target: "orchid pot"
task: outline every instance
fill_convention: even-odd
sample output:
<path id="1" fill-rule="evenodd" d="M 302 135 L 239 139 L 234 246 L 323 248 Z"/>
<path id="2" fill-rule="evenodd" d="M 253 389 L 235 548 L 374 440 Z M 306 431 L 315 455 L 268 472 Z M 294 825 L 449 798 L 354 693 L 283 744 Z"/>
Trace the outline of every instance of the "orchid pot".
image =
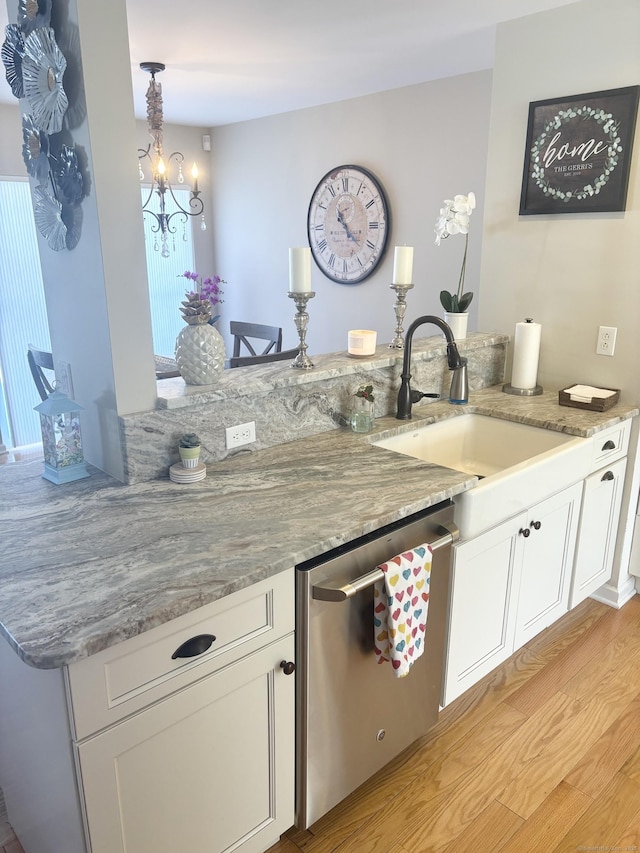
<path id="1" fill-rule="evenodd" d="M 467 335 L 468 320 L 469 316 L 468 312 L 454 312 L 444 311 L 444 320 L 451 329 L 453 336 L 456 341 L 464 340 Z"/>
<path id="2" fill-rule="evenodd" d="M 459 335 L 454 332 L 454 337 L 458 339 L 466 337 L 467 310 L 473 298 L 473 293 L 469 291 L 465 292 L 464 287 L 468 247 L 469 219 L 476 205 L 475 193 L 471 192 L 467 196 L 461 195 L 456 195 L 453 200 L 445 200 L 435 227 L 436 239 L 436 245 L 440 245 L 441 241 L 457 234 L 462 234 L 465 238 L 465 244 L 460 274 L 457 289 L 455 293 L 444 290 L 440 291 L 440 302 L 445 311 L 445 321 L 453 328 L 452 324 L 447 319 L 447 315 L 454 318 L 458 315 L 465 316 L 464 320 L 460 319 L 454 322 L 459 330 Z"/>

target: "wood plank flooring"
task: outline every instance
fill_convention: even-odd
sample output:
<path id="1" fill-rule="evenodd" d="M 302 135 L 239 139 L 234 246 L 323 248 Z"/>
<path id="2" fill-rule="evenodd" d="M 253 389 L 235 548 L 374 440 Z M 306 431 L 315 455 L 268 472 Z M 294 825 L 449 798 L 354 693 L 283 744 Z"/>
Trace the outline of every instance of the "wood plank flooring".
<path id="1" fill-rule="evenodd" d="M 438 724 L 422 739 L 305 832 L 291 829 L 267 853 L 478 853 L 575 853 L 580 850 L 638 851 L 640 843 L 640 595 L 618 611 L 588 599 L 532 641 L 441 713 Z"/>
<path id="2" fill-rule="evenodd" d="M 541 634 L 442 712 L 437 726 L 307 831 L 290 830 L 267 853 L 489 853 L 574 853 L 581 850 L 640 851 L 640 596 L 636 596 L 619 612 L 589 599 Z M 25 853 L 10 831 L 0 835 L 0 853 Z"/>

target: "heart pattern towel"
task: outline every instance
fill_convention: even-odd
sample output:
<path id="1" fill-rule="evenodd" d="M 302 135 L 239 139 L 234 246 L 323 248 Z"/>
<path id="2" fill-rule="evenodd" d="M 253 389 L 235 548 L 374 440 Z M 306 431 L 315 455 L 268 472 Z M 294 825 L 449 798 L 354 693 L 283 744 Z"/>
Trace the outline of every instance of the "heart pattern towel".
<path id="1" fill-rule="evenodd" d="M 405 677 L 415 661 L 423 654 L 428 609 L 432 551 L 427 543 L 398 555 L 377 567 L 383 572 L 384 577 L 374 585 L 374 648 L 378 663 L 390 662 L 397 677 Z"/>

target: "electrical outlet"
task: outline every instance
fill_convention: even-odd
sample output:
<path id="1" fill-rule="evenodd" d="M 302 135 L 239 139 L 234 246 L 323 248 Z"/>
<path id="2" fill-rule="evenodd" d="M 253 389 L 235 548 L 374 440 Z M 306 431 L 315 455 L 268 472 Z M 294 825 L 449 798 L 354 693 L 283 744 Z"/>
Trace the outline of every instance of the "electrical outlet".
<path id="1" fill-rule="evenodd" d="M 617 327 L 599 326 L 596 353 L 597 355 L 613 356 L 615 351 L 615 347 L 617 332 Z"/>
<path id="2" fill-rule="evenodd" d="M 226 428 L 226 448 L 230 449 L 242 446 L 256 441 L 256 436 L 255 423 L 254 421 Z"/>

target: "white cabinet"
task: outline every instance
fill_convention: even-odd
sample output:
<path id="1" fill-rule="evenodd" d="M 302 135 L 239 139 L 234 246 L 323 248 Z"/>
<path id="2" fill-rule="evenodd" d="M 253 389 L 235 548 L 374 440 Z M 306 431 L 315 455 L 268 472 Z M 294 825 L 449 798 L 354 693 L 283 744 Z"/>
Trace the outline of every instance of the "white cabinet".
<path id="1" fill-rule="evenodd" d="M 515 623 L 512 603 L 518 524 L 524 524 L 526 515 L 522 514 L 520 523 L 517 518 L 502 524 L 473 539 L 456 544 L 453 548 L 452 580 L 448 640 L 445 662 L 444 695 L 442 704 L 446 705 L 512 654 Z"/>
<path id="2" fill-rule="evenodd" d="M 0 783 L 5 790 L 10 819 L 27 853 L 173 853 L 177 850 L 205 853 L 233 850 L 242 853 L 263 853 L 294 823 L 295 676 L 280 663 L 294 663 L 294 577 L 292 569 L 263 580 L 59 670 L 38 670 L 25 665 L 4 640 L 0 640 L 0 736 Z M 37 718 L 28 725 L 30 708 Z"/>
<path id="3" fill-rule="evenodd" d="M 626 465 L 626 459 L 623 458 L 589 476 L 584 483 L 582 504 L 573 578 L 570 596 L 570 608 L 575 606 L 609 580 L 612 570 Z"/>
<path id="4" fill-rule="evenodd" d="M 598 433 L 592 438 L 589 474 L 586 479 L 571 486 L 474 538 L 457 543 L 454 548 L 448 643 L 443 690 L 443 705 L 449 703 L 508 657 L 530 639 L 606 582 L 612 571 L 631 426 L 631 420 L 624 420 Z"/>
<path id="5" fill-rule="evenodd" d="M 517 532 L 520 558 L 516 563 L 519 574 L 514 641 L 514 650 L 519 648 L 530 639 L 567 612 L 572 568 L 579 514 L 582 485 L 578 483 L 549 498 L 530 510 L 525 523 Z"/>
<path id="6" fill-rule="evenodd" d="M 508 657 L 524 643 L 567 611 L 570 580 L 582 484 L 575 484 L 523 513 L 473 539 L 455 544 L 448 645 L 443 704 L 449 703 Z"/>
<path id="7" fill-rule="evenodd" d="M 292 660 L 294 649 L 293 635 L 289 635 L 139 713 L 82 742 L 77 749 L 85 800 L 92 853 L 174 853 L 177 849 L 197 853 L 218 853 L 230 849 L 259 853 L 275 842 L 294 821 L 294 678 L 283 673 L 279 662 Z"/>
<path id="8" fill-rule="evenodd" d="M 231 849 L 249 853 L 262 853 L 294 822 L 295 726 L 295 677 L 284 664 L 294 660 L 294 580 L 292 571 L 274 576 L 69 667 L 68 687 L 74 709 L 75 749 L 91 853 L 172 853 L 179 848 L 194 853 L 219 853 Z"/>

